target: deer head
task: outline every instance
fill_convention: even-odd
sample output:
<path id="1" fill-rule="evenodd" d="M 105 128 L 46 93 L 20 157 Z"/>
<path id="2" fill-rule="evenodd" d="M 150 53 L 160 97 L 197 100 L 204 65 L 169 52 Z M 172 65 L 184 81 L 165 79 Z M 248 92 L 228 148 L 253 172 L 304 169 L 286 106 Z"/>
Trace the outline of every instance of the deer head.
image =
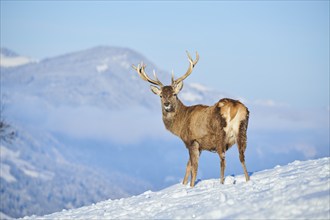
<path id="1" fill-rule="evenodd" d="M 174 74 L 172 71 L 172 81 L 171 85 L 167 86 L 164 86 L 159 80 L 156 75 L 155 71 L 153 71 L 154 77 L 156 79 L 152 79 L 146 74 L 145 69 L 146 65 L 142 63 L 137 66 L 132 65 L 133 69 L 135 69 L 141 78 L 146 81 L 152 84 L 151 87 L 151 91 L 155 94 L 159 96 L 160 96 L 163 111 L 168 112 L 173 112 L 175 111 L 177 106 L 178 100 L 177 96 L 183 87 L 183 80 L 185 79 L 191 74 L 194 67 L 197 63 L 199 59 L 199 55 L 196 51 L 196 58 L 197 59 L 193 60 L 188 52 L 187 53 L 188 58 L 189 62 L 189 66 L 188 69 L 184 75 L 177 79 L 174 79 Z"/>

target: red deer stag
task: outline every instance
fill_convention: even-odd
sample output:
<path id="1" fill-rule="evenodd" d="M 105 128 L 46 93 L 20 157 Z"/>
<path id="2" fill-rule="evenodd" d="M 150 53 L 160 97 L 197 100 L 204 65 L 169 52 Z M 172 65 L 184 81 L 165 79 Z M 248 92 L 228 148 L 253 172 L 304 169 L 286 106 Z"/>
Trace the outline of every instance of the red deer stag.
<path id="1" fill-rule="evenodd" d="M 186 73 L 181 77 L 175 80 L 172 72 L 172 82 L 170 86 L 164 86 L 159 80 L 154 71 L 154 79 L 150 78 L 145 71 L 146 66 L 142 63 L 137 66 L 132 65 L 142 79 L 157 86 L 150 85 L 152 92 L 161 97 L 161 100 L 163 121 L 166 128 L 175 135 L 181 138 L 189 152 L 189 159 L 186 168 L 186 172 L 183 181 L 184 186 L 188 183 L 188 179 L 191 173 L 191 179 L 190 186 L 194 188 L 197 174 L 199 158 L 201 151 L 205 150 L 213 152 L 217 152 L 221 160 L 221 183 L 224 183 L 225 159 L 225 152 L 233 145 L 237 143 L 240 161 L 244 171 L 246 182 L 249 178 L 245 163 L 245 153 L 247 137 L 247 131 L 249 115 L 249 111 L 241 102 L 226 98 L 222 99 L 212 106 L 199 105 L 189 106 L 184 105 L 177 96 L 183 86 L 183 81 L 191 74 L 194 67 L 200 58 L 196 51 L 196 59 L 194 62 L 187 51 L 190 65 Z"/>

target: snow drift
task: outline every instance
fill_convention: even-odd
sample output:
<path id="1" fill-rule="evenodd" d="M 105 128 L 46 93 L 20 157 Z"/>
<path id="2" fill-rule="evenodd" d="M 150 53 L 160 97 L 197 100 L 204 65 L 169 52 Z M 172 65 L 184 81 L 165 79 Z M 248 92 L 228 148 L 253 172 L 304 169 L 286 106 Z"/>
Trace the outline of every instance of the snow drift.
<path id="1" fill-rule="evenodd" d="M 147 191 L 140 195 L 118 200 L 110 200 L 77 209 L 70 210 L 66 210 L 41 217 L 33 216 L 23 218 L 27 219 L 145 219 L 255 219 L 261 218 L 264 219 L 275 219 L 286 218 L 293 219 L 297 218 L 310 219 L 329 219 L 330 215 L 330 184 L 329 180 L 330 174 L 330 157 L 316 160 L 304 161 L 295 161 L 285 166 L 277 166 L 272 169 L 259 172 L 253 173 L 249 182 L 245 182 L 244 176 L 227 176 L 224 185 L 221 185 L 218 179 L 200 180 L 194 188 L 178 184 L 157 192 Z"/>

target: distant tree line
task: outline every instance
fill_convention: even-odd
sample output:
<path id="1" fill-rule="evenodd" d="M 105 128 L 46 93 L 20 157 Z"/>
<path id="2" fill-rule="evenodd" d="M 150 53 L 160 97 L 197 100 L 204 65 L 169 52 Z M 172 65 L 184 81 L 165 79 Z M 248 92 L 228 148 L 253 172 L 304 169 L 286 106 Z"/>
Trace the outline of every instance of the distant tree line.
<path id="1" fill-rule="evenodd" d="M 10 124 L 6 122 L 6 120 L 4 118 L 4 105 L 1 101 L 0 112 L 0 140 L 2 144 L 3 140 L 5 142 L 10 142 L 16 137 L 16 133 Z"/>

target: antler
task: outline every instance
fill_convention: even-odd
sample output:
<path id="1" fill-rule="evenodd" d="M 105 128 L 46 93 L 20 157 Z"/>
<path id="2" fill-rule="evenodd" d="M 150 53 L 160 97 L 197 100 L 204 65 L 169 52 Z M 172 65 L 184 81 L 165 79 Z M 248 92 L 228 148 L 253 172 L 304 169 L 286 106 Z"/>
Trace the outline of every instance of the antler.
<path id="1" fill-rule="evenodd" d="M 181 77 L 175 80 L 174 79 L 174 75 L 172 71 L 172 85 L 176 84 L 184 80 L 185 79 L 191 74 L 194 67 L 197 63 L 199 59 L 199 55 L 197 51 L 196 52 L 196 58 L 194 62 L 193 60 L 189 53 L 187 52 L 189 51 L 186 51 L 188 58 L 190 64 L 188 69 L 186 73 Z"/>
<path id="2" fill-rule="evenodd" d="M 153 71 L 153 72 L 155 79 L 156 80 L 151 79 L 145 72 L 145 67 L 147 66 L 141 62 L 141 64 L 137 64 L 139 65 L 137 67 L 133 65 L 132 64 L 132 68 L 136 70 L 141 78 L 146 81 L 158 86 L 163 87 L 163 85 L 159 80 L 156 75 L 155 71 Z"/>

